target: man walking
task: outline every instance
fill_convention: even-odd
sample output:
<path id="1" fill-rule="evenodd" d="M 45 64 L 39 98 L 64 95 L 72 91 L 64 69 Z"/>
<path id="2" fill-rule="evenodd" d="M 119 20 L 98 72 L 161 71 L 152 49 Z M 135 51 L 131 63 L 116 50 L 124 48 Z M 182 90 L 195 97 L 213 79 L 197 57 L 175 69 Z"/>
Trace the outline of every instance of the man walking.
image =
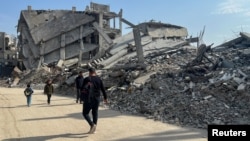
<path id="1" fill-rule="evenodd" d="M 79 100 L 81 105 L 83 102 L 83 98 L 81 92 L 81 88 L 83 84 L 84 76 L 83 78 L 83 73 L 81 70 L 75 80 L 75 84 L 77 92 L 76 101 L 77 104 Z"/>
<path id="2" fill-rule="evenodd" d="M 82 88 L 86 90 L 87 92 L 87 94 L 85 94 L 85 100 L 83 106 L 83 113 L 82 113 L 84 117 L 90 126 L 90 130 L 91 131 L 87 132 L 91 134 L 95 132 L 97 124 L 98 116 L 98 110 L 100 102 L 100 93 L 101 91 L 104 97 L 104 102 L 107 103 L 107 95 L 104 88 L 102 80 L 97 76 L 94 68 L 90 68 L 89 71 L 89 76 L 84 79 L 83 86 Z M 90 110 L 92 110 L 92 116 L 93 120 L 91 120 L 89 114 Z"/>
<path id="3" fill-rule="evenodd" d="M 44 93 L 47 94 L 47 101 L 48 105 L 50 105 L 50 101 L 51 97 L 54 92 L 54 88 L 52 84 L 52 80 L 49 79 L 47 82 L 47 83 L 44 88 Z"/>

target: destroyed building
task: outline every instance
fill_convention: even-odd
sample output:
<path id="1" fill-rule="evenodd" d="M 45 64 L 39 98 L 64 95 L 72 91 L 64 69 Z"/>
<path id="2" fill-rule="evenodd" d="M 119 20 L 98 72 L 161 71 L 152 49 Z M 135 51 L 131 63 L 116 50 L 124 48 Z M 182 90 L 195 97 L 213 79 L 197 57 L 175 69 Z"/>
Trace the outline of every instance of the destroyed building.
<path id="1" fill-rule="evenodd" d="M 19 54 L 18 49 L 16 45 L 17 41 L 16 37 L 15 37 L 12 35 L 7 34 L 4 32 L 0 32 L 0 77 L 5 77 L 3 76 L 9 77 L 11 74 L 11 72 L 16 65 L 18 65 Z"/>
<path id="2" fill-rule="evenodd" d="M 21 10 L 20 17 L 18 23 L 19 42 L 18 45 L 21 49 L 21 55 L 25 69 L 30 69 L 39 68 L 43 65 L 47 65 L 53 63 L 60 63 L 59 65 L 67 66 L 67 63 L 80 65 L 86 61 L 103 56 L 112 43 L 112 40 L 122 35 L 121 31 L 122 27 L 121 21 L 122 15 L 122 9 L 119 13 L 111 12 L 109 6 L 93 3 L 91 1 L 90 6 L 87 6 L 85 11 L 77 11 L 76 7 L 72 7 L 72 10 L 34 10 L 29 5 L 27 10 Z M 116 28 L 116 24 L 118 18 L 120 27 Z"/>
<path id="3" fill-rule="evenodd" d="M 25 66 L 29 69 L 56 62 L 58 66 L 65 66 L 71 62 L 78 64 L 87 62 L 88 66 L 96 67 L 98 75 L 102 78 L 109 96 L 109 107 L 120 112 L 141 115 L 155 120 L 183 126 L 191 126 L 199 128 L 207 128 L 207 124 L 244 124 L 249 123 L 250 116 L 249 112 L 250 86 L 249 78 L 250 74 L 249 59 L 249 33 L 240 33 L 240 37 L 213 48 L 209 45 L 201 44 L 204 29 L 198 37 L 188 38 L 188 33 L 187 28 L 171 24 L 151 21 L 135 25 L 122 17 L 122 11 L 109 17 L 119 17 L 120 26 L 122 22 L 130 26 L 134 30 L 122 36 L 121 29 L 113 30 L 106 29 L 99 22 L 100 17 L 98 10 L 94 13 L 93 9 L 101 9 L 106 8 L 99 5 L 91 4 L 90 9 L 88 6 L 84 12 L 68 11 L 54 11 L 55 14 L 50 15 L 51 11 L 34 11 L 30 9 L 34 16 L 26 19 L 32 19 L 35 21 L 25 20 L 25 16 L 30 15 L 28 10 L 26 14 L 21 13 L 22 22 L 19 21 L 20 36 L 23 49 Z M 35 71 L 17 72 L 20 79 L 18 86 L 24 87 L 28 83 L 33 83 L 33 88 L 42 89 L 47 78 L 51 78 L 59 95 L 68 95 L 72 94 L 74 82 L 77 75 L 74 71 L 64 72 L 56 67 L 54 71 L 47 67 L 43 67 Z M 68 23 L 68 19 L 74 21 L 72 25 L 65 24 L 65 32 L 61 32 L 61 28 L 57 28 L 59 23 Z M 191 46 L 190 42 L 197 42 L 197 47 Z M 45 17 L 52 17 L 53 19 L 47 18 L 48 23 L 44 22 Z M 75 14 L 82 18 L 75 20 Z M 101 6 L 102 8 L 95 8 L 95 6 Z M 31 63 L 36 58 L 37 62 Z M 81 70 L 86 70 L 79 65 Z M 87 70 L 84 76 L 88 75 Z M 37 50 L 37 53 L 31 50 Z"/>
<path id="4" fill-rule="evenodd" d="M 47 11 L 43 10 L 32 10 L 30 5 L 27 10 L 22 10 L 18 24 L 19 40 L 19 44 L 22 50 L 21 53 L 24 65 L 26 69 L 42 68 L 40 66 L 49 66 L 53 64 L 60 68 L 67 67 L 75 68 L 84 66 L 107 69 L 119 69 L 127 66 L 119 66 L 121 60 L 128 60 L 129 58 L 138 57 L 140 63 L 144 64 L 144 56 L 154 52 L 163 53 L 174 48 L 180 48 L 185 45 L 189 44 L 191 40 L 187 40 L 188 32 L 186 28 L 181 26 L 153 21 L 146 22 L 135 25 L 122 17 L 122 8 L 118 13 L 110 12 L 110 7 L 106 5 L 98 4 L 90 2 L 90 6 L 86 7 L 85 11 L 77 11 L 73 6 L 72 10 L 51 10 Z M 122 23 L 126 24 L 134 30 L 122 36 Z M 116 30 L 116 22 L 118 18 L 119 28 Z M 67 84 L 72 83 L 67 80 Z M 112 25 L 111 21 L 113 21 L 113 27 Z"/>

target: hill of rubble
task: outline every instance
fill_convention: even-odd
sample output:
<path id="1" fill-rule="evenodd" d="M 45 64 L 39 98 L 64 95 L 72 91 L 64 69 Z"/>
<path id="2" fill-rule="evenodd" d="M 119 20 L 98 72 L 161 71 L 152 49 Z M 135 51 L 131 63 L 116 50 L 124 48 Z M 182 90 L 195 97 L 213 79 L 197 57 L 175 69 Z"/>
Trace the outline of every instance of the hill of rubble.
<path id="1" fill-rule="evenodd" d="M 200 65 L 189 68 L 182 67 L 186 62 L 191 62 L 197 51 L 184 49 L 175 53 L 153 57 L 155 54 L 151 54 L 146 57 L 147 62 L 146 63 L 147 69 L 142 71 L 136 70 L 132 70 L 124 71 L 123 73 L 126 78 L 119 77 L 117 82 L 129 79 L 131 85 L 121 85 L 117 87 L 112 87 L 109 92 L 111 101 L 110 106 L 113 109 L 134 114 L 139 114 L 160 121 L 182 125 L 186 125 L 201 128 L 207 128 L 207 124 L 248 124 L 250 121 L 250 83 L 249 78 L 250 72 L 250 68 L 248 64 L 250 58 L 250 54 L 244 54 L 245 50 L 237 50 L 242 53 L 235 53 L 235 49 L 229 49 L 222 52 L 210 53 L 209 58 L 215 58 L 222 55 L 229 60 L 224 59 L 216 70 L 209 70 L 208 67 Z M 152 74 L 148 76 L 143 74 Z M 137 60 L 135 58 L 130 60 Z M 110 73 L 114 74 L 115 72 Z"/>
<path id="2" fill-rule="evenodd" d="M 249 124 L 250 122 L 250 68 L 249 64 L 250 60 L 250 50 L 243 35 L 244 39 L 237 42 L 228 42 L 217 47 L 212 48 L 203 44 L 199 48 L 190 46 L 185 44 L 180 46 L 173 45 L 162 50 L 151 51 L 144 55 L 145 62 L 142 64 L 138 64 L 136 55 L 127 54 L 128 57 L 120 57 L 118 61 L 110 67 L 104 67 L 96 70 L 103 80 L 108 92 L 109 104 L 109 108 L 125 113 L 129 113 L 137 115 L 142 115 L 148 118 L 178 125 L 185 126 L 190 126 L 198 128 L 207 128 L 207 124 Z M 77 70 L 63 71 L 56 68 L 49 71 L 46 67 L 39 70 L 35 70 L 25 74 L 19 82 L 19 86 L 23 86 L 27 83 L 32 83 L 34 87 L 42 89 L 47 78 L 51 78 L 56 86 L 59 94 L 71 94 L 75 96 L 72 92 L 74 85 L 74 80 L 77 75 Z M 156 46 L 157 41 L 152 41 L 151 44 Z M 146 44 L 150 47 L 150 42 Z M 80 68 L 82 71 L 86 68 Z M 85 77 L 88 74 L 86 70 Z M 99 64 L 103 64 L 101 61 Z"/>

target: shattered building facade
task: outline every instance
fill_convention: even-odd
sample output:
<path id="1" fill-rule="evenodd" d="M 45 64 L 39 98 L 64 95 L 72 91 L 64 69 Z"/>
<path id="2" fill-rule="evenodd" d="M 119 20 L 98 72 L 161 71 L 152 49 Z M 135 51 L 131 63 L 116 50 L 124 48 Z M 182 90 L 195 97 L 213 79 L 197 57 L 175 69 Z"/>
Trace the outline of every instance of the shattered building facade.
<path id="1" fill-rule="evenodd" d="M 16 45 L 17 41 L 16 37 L 9 35 L 4 32 L 0 32 L 0 75 L 1 77 L 5 76 L 9 76 L 14 66 L 18 65 L 18 60 L 19 56 L 18 53 L 18 49 Z"/>
<path id="2" fill-rule="evenodd" d="M 27 10 L 21 10 L 18 26 L 19 40 L 18 45 L 21 49 L 23 63 L 26 69 L 31 69 L 38 68 L 44 65 L 61 62 L 61 65 L 67 65 L 65 61 L 69 60 L 70 63 L 75 63 L 79 65 L 85 61 L 91 60 L 93 58 L 97 58 L 104 55 L 106 50 L 112 43 L 112 39 L 121 36 L 121 20 L 119 20 L 119 28 L 115 28 L 115 21 L 122 18 L 122 10 L 118 13 L 110 12 L 110 6 L 93 3 L 91 1 L 90 6 L 87 6 L 85 11 L 76 11 L 76 7 L 72 7 L 72 10 L 33 10 L 29 5 Z M 113 26 L 110 25 L 113 19 Z"/>
<path id="3" fill-rule="evenodd" d="M 106 5 L 94 3 L 90 2 L 90 6 L 86 7 L 85 11 L 76 11 L 75 7 L 70 10 L 32 10 L 30 5 L 27 10 L 22 10 L 20 16 L 19 22 L 18 23 L 19 41 L 18 45 L 20 45 L 23 62 L 26 69 L 30 69 L 39 68 L 44 65 L 54 64 L 61 68 L 64 67 L 68 67 L 73 65 L 84 66 L 88 65 L 100 66 L 107 65 L 111 62 L 129 53 L 129 48 L 135 51 L 135 42 L 143 44 L 143 49 L 152 48 L 148 46 L 144 47 L 145 44 L 160 38 L 166 41 L 170 41 L 164 39 L 178 40 L 184 40 L 188 35 L 187 29 L 180 26 L 151 21 L 135 25 L 122 17 L 123 13 L 122 9 L 117 13 L 110 11 L 110 7 Z M 131 32 L 123 36 L 122 35 L 122 23 L 126 24 L 134 29 L 138 29 L 138 35 L 137 37 Z M 117 29 L 116 25 L 120 26 Z"/>

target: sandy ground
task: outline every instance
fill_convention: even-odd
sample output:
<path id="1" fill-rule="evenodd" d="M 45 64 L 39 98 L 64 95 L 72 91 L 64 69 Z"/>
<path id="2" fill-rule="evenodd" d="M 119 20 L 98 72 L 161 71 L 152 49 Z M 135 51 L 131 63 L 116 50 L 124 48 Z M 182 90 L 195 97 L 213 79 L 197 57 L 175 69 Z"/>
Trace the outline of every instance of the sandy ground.
<path id="1" fill-rule="evenodd" d="M 27 107 L 26 102 L 26 98 L 23 93 L 23 89 L 13 88 L 0 88 L 0 140 L 3 141 L 73 141 L 77 140 L 86 141 L 172 141 L 207 141 L 207 133 L 205 130 L 201 130 L 190 128 L 185 128 L 160 122 L 153 121 L 152 119 L 147 119 L 143 117 L 122 114 L 116 111 L 110 110 L 102 106 L 100 107 L 98 124 L 96 134 L 86 134 L 89 130 L 89 126 L 83 118 L 81 113 L 82 109 L 82 104 L 76 104 L 74 98 L 57 95 L 53 95 L 52 98 L 51 105 L 47 105 L 46 101 L 46 97 L 40 90 L 36 90 L 32 98 L 32 103 L 31 107 Z M 76 92 L 72 91 L 72 95 Z"/>

